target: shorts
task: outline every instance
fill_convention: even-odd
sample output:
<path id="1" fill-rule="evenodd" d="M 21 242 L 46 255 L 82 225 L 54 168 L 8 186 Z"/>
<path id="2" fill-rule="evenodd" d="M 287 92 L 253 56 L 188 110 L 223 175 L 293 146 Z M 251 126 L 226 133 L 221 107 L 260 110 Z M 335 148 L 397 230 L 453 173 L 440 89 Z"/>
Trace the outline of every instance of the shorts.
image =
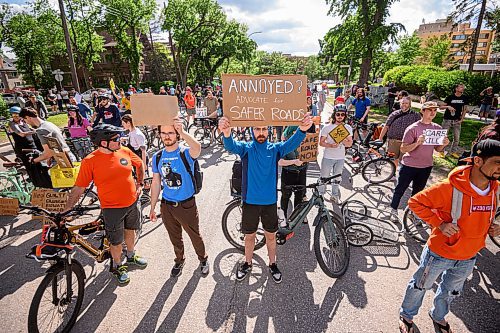
<path id="1" fill-rule="evenodd" d="M 242 212 L 242 233 L 246 234 L 250 234 L 254 233 L 258 230 L 259 218 L 262 223 L 263 229 L 268 232 L 273 233 L 278 230 L 277 204 L 265 205 L 255 205 L 251 204 L 243 203 Z"/>
<path id="2" fill-rule="evenodd" d="M 140 228 L 141 214 L 139 207 L 139 199 L 130 206 L 123 208 L 103 208 L 102 212 L 106 233 L 111 245 L 119 245 L 123 243 L 124 239 L 124 229 L 131 230 L 136 230 Z"/>
<path id="3" fill-rule="evenodd" d="M 368 122 L 368 117 L 367 118 L 366 116 L 362 122 L 363 124 L 367 124 Z M 362 119 L 360 118 L 362 117 L 359 118 L 356 116 L 354 117 L 358 120 Z"/>
<path id="4" fill-rule="evenodd" d="M 186 108 L 186 111 L 188 115 L 196 115 L 196 110 L 195 108 L 189 109 L 191 108 Z"/>
<path id="5" fill-rule="evenodd" d="M 388 139 L 387 150 L 389 152 L 394 153 L 394 158 L 396 159 L 400 159 L 402 156 L 400 149 L 400 148 L 402 144 L 402 140 L 392 139 Z"/>

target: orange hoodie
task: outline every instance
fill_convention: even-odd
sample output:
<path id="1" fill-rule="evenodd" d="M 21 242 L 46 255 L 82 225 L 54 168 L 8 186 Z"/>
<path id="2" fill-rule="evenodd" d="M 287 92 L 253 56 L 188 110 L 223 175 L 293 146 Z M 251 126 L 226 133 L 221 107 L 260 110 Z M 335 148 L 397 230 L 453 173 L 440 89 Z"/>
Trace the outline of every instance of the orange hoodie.
<path id="1" fill-rule="evenodd" d="M 442 257 L 453 260 L 466 260 L 475 256 L 485 245 L 485 240 L 489 227 L 494 219 L 496 208 L 496 193 L 498 186 L 498 181 L 490 181 L 490 192 L 485 196 L 480 196 L 471 186 L 469 178 L 472 166 L 457 167 L 449 173 L 448 179 L 430 187 L 410 198 L 408 204 L 411 210 L 420 218 L 432 226 L 432 233 L 428 240 L 428 245 L 431 250 Z M 443 223 L 452 223 L 451 215 L 453 186 L 463 192 L 463 196 L 461 217 L 458 221 L 459 232 L 450 237 L 445 237 L 438 227 Z"/>
<path id="2" fill-rule="evenodd" d="M 190 109 L 195 108 L 195 99 L 191 92 L 185 94 L 184 99 L 186 106 L 186 108 Z"/>

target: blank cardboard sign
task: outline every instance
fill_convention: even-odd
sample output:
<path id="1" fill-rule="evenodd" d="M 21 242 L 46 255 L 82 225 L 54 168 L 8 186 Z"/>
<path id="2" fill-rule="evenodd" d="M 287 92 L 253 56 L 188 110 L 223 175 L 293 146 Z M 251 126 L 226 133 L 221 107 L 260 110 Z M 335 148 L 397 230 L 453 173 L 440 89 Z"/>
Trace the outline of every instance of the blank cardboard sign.
<path id="1" fill-rule="evenodd" d="M 174 125 L 174 117 L 178 116 L 179 110 L 177 97 L 164 95 L 142 94 L 133 94 L 130 99 L 134 125 L 138 126 L 151 125 Z"/>
<path id="2" fill-rule="evenodd" d="M 292 125 L 299 125 L 307 111 L 307 102 L 306 98 L 307 82 L 307 76 L 303 75 L 255 75 L 233 74 L 222 74 L 223 100 L 224 115 L 229 119 L 233 127 L 261 126 Z"/>

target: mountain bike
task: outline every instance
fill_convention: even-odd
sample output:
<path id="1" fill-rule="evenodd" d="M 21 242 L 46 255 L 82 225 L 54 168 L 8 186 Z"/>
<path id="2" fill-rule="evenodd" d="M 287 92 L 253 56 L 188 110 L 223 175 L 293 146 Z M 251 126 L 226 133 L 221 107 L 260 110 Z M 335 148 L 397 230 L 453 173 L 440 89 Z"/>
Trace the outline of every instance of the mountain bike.
<path id="1" fill-rule="evenodd" d="M 287 187 L 294 191 L 306 189 L 312 189 L 312 197 L 295 208 L 287 221 L 280 224 L 279 228 L 276 234 L 276 241 L 278 245 L 284 245 L 286 241 L 294 236 L 294 229 L 303 222 L 314 206 L 318 207 L 318 212 L 314 221 L 315 230 L 313 235 L 315 256 L 320 267 L 327 276 L 337 278 L 343 275 L 346 271 L 349 263 L 350 255 L 350 251 L 340 218 L 334 212 L 327 209 L 323 198 L 319 192 L 318 187 L 321 185 L 330 184 L 334 178 L 341 176 L 335 175 L 327 178 L 321 178 L 315 183 L 308 185 L 292 185 Z M 242 207 L 242 200 L 237 198 L 232 201 L 223 214 L 222 221 L 222 226 L 224 235 L 231 244 L 240 250 L 244 250 L 244 235 L 241 231 L 241 210 L 236 210 Z M 261 248 L 265 243 L 265 239 L 263 231 L 260 228 L 257 233 L 255 249 Z"/>
<path id="2" fill-rule="evenodd" d="M 207 118 L 195 118 L 193 124 L 189 125 L 188 132 L 190 133 L 192 132 L 196 140 L 200 142 L 202 148 L 204 149 L 208 147 L 213 143 L 223 144 L 223 132 L 218 133 L 217 124 L 217 119 Z"/>

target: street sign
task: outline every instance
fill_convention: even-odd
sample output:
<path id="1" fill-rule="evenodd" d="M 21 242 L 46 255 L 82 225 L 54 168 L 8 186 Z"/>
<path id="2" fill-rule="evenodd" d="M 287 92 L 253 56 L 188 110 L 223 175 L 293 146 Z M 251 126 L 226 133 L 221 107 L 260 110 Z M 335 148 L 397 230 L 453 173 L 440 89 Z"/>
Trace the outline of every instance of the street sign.
<path id="1" fill-rule="evenodd" d="M 63 76 L 61 75 L 65 73 L 60 70 L 61 69 L 57 69 L 53 71 L 52 70 L 52 74 L 54 74 L 55 78 L 55 80 L 59 82 L 63 81 Z"/>

